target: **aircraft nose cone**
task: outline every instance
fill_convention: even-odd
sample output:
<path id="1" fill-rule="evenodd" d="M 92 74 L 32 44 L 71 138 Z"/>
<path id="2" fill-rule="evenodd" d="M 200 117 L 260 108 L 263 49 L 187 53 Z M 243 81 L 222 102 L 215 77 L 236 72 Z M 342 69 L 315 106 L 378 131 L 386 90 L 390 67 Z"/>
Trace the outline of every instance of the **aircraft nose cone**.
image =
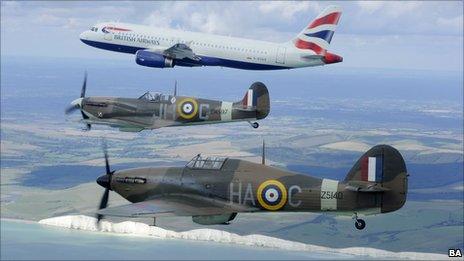
<path id="1" fill-rule="evenodd" d="M 109 175 L 103 175 L 99 177 L 98 177 L 96 181 L 99 185 L 105 188 L 110 188 L 110 179 Z"/>
<path id="2" fill-rule="evenodd" d="M 86 39 L 87 41 L 89 37 L 89 35 L 88 31 L 86 31 L 82 32 L 79 36 L 80 40 L 85 43 Z"/>
<path id="3" fill-rule="evenodd" d="M 83 98 L 78 98 L 74 100 L 71 102 L 72 107 L 73 106 L 80 106 L 78 107 L 82 108 L 82 102 Z"/>

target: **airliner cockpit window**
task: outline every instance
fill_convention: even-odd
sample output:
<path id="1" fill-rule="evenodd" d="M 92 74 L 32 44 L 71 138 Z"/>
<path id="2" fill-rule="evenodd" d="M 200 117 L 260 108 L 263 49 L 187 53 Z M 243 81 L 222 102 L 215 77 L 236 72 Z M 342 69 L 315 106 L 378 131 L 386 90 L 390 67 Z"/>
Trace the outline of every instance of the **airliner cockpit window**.
<path id="1" fill-rule="evenodd" d="M 138 99 L 142 99 L 150 101 L 160 101 L 161 94 L 160 93 L 156 93 L 146 92 L 146 93 L 139 97 Z"/>
<path id="2" fill-rule="evenodd" d="M 225 157 L 208 157 L 204 158 L 199 153 L 198 155 L 194 157 L 191 161 L 186 164 L 186 168 L 187 167 L 191 169 L 210 169 L 214 170 L 221 169 L 223 165 L 227 158 Z"/>

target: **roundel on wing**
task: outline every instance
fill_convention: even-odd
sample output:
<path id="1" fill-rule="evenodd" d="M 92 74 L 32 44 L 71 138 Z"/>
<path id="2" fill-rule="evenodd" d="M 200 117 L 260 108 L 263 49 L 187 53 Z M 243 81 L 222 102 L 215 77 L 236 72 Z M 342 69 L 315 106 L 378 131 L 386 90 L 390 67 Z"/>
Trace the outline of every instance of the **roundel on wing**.
<path id="1" fill-rule="evenodd" d="M 177 105 L 177 112 L 180 117 L 184 119 L 191 119 L 197 115 L 198 109 L 198 105 L 196 101 L 194 99 L 190 98 L 185 98 L 181 100 L 180 100 Z"/>
<path id="2" fill-rule="evenodd" d="M 286 204 L 287 198 L 287 191 L 284 185 L 280 182 L 276 180 L 267 180 L 258 186 L 257 195 L 258 201 L 263 208 L 269 210 L 273 211 L 277 210 L 281 208 Z"/>

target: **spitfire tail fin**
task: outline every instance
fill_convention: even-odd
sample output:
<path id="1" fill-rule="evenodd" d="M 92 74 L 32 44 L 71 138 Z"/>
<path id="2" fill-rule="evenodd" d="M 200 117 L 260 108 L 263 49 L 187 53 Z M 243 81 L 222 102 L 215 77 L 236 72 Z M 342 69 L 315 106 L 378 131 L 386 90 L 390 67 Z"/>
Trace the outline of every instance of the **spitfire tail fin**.
<path id="1" fill-rule="evenodd" d="M 244 98 L 239 102 L 242 106 L 243 109 L 255 109 L 257 114 L 256 118 L 261 119 L 265 118 L 269 114 L 270 108 L 270 104 L 269 93 L 267 87 L 261 82 L 254 82 L 250 87 L 245 94 Z"/>
<path id="2" fill-rule="evenodd" d="M 365 153 L 356 163 L 348 173 L 344 181 L 348 187 L 360 193 L 381 193 L 381 213 L 390 212 L 398 209 L 402 207 L 406 201 L 407 187 L 407 178 L 408 176 L 406 166 L 402 155 L 393 147 L 386 145 L 377 145 Z"/>

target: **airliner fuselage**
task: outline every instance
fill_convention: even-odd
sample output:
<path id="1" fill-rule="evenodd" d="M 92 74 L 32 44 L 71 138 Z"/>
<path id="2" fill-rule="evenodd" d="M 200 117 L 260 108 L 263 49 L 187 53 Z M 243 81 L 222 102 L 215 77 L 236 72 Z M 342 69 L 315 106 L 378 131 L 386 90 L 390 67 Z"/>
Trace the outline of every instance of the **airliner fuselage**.
<path id="1" fill-rule="evenodd" d="M 150 26 L 122 23 L 99 23 L 81 34 L 80 39 L 86 44 L 98 48 L 112 51 L 135 54 L 137 63 L 144 66 L 160 68 L 179 66 L 218 66 L 252 70 L 262 70 L 285 69 L 323 65 L 342 61 L 342 57 L 326 51 L 341 13 L 337 7 L 329 7 L 294 39 L 284 43 L 277 43 L 202 33 L 150 27 Z"/>

